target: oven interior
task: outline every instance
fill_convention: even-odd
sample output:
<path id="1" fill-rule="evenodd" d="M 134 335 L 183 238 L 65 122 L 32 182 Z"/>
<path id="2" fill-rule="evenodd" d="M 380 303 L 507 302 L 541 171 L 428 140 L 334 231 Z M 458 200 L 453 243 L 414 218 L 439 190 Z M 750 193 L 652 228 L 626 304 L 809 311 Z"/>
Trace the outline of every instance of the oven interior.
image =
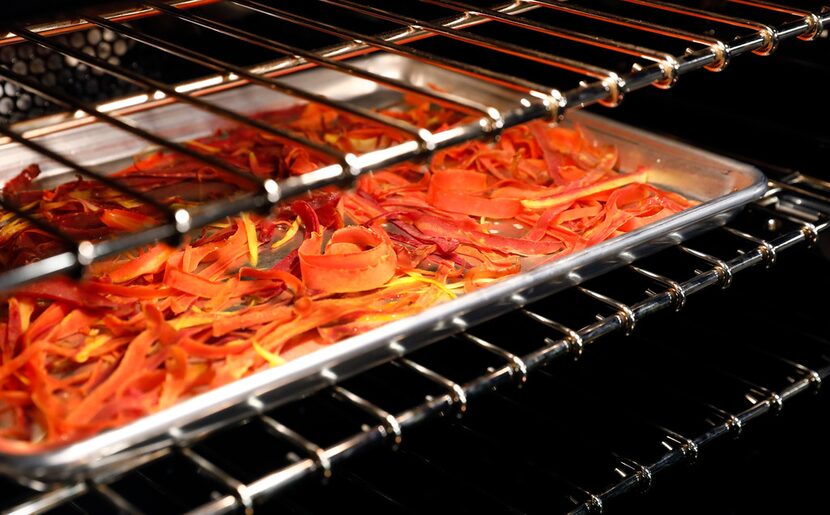
<path id="1" fill-rule="evenodd" d="M 591 111 L 758 166 L 774 183 L 773 192 L 719 229 L 532 304 L 304 398 L 207 435 L 193 445 L 165 448 L 88 482 L 49 484 L 20 477 L 5 477 L 0 508 L 15 513 L 232 513 L 256 509 L 264 512 L 319 513 L 350 506 L 381 512 L 422 512 L 435 509 L 482 513 L 591 512 L 755 512 L 773 507 L 781 511 L 814 510 L 823 502 L 820 478 L 809 472 L 827 459 L 828 398 L 820 383 L 830 374 L 830 337 L 825 320 L 830 243 L 824 231 L 828 216 L 830 129 L 822 93 L 830 77 L 830 42 L 825 31 L 809 42 L 784 41 L 771 56 L 737 56 L 722 73 L 690 72 L 668 91 L 652 88 L 628 93 L 617 108 L 587 106 Z M 92 103 L 136 93 L 137 88 L 28 42 L 0 47 L 3 68 L 36 78 Z M 180 65 L 182 61 L 99 29 L 57 35 L 68 45 L 172 84 L 203 78 L 210 70 Z M 132 20 L 133 26 L 244 67 L 273 59 L 273 54 L 161 15 Z M 477 53 L 449 38 L 431 37 L 411 46 L 538 83 L 578 84 L 570 74 L 494 52 Z M 64 110 L 6 81 L 0 103 L 2 120 L 32 131 Z M 380 34 L 399 25 L 372 16 L 353 14 L 321 2 L 283 2 L 279 7 L 366 34 Z M 252 30 L 270 28 L 263 19 L 222 3 L 193 9 Z M 499 33 L 492 21 L 470 29 L 527 48 L 546 49 L 550 41 L 514 27 Z M 677 15 L 626 2 L 592 2 L 603 11 L 672 23 Z M 404 16 L 429 20 L 447 17 L 453 11 L 429 3 L 390 2 L 381 7 Z M 280 34 L 293 44 L 314 50 L 336 42 L 334 38 L 287 24 Z M 630 66 L 630 59 L 562 43 L 561 54 L 595 58 L 609 68 Z M 663 37 L 617 28 L 604 36 L 633 38 L 642 45 L 675 43 Z M 740 2 L 694 2 L 717 12 L 746 13 Z M 596 27 L 581 17 L 568 14 L 568 29 L 587 31 Z M 732 27 L 717 26 L 714 37 L 733 38 Z M 703 30 L 709 25 L 696 21 L 688 30 Z"/>

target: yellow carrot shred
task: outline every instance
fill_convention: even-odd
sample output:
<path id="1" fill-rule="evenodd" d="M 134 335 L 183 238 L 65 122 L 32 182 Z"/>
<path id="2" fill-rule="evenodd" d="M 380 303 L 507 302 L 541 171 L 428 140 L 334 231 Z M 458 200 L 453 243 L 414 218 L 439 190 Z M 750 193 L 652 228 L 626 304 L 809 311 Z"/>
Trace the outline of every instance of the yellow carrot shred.
<path id="1" fill-rule="evenodd" d="M 620 174 L 615 177 L 576 190 L 536 199 L 522 199 L 521 203 L 526 209 L 535 210 L 542 210 L 551 207 L 574 201 L 581 198 L 605 191 L 614 190 L 633 183 L 646 183 L 648 179 L 648 174 L 645 169 L 636 172 L 624 174 Z"/>
<path id="2" fill-rule="evenodd" d="M 178 330 L 216 322 L 216 316 L 182 316 L 169 321 L 169 323 L 174 329 Z M 220 311 L 215 314 L 221 313 Z"/>
<path id="3" fill-rule="evenodd" d="M 264 348 L 255 341 L 252 341 L 252 346 L 256 353 L 261 357 L 267 361 L 271 367 L 278 366 L 286 362 L 285 360 L 279 356 L 270 352 Z"/>
<path id="4" fill-rule="evenodd" d="M 288 229 L 282 238 L 276 242 L 272 243 L 271 248 L 275 249 L 280 247 L 292 240 L 297 233 L 299 229 L 300 223 L 300 219 L 301 218 L 297 217 Z"/>
<path id="5" fill-rule="evenodd" d="M 250 262 L 253 267 L 257 266 L 258 262 L 258 247 L 259 243 L 257 238 L 256 227 L 247 214 L 242 214 L 242 221 L 246 231 L 247 241 L 250 257 Z"/>
<path id="6" fill-rule="evenodd" d="M 118 204 L 125 208 L 130 209 L 136 208 L 145 205 L 142 201 L 130 199 L 117 199 Z"/>
<path id="7" fill-rule="evenodd" d="M 402 318 L 406 314 L 398 313 L 392 313 L 388 314 L 384 313 L 378 313 L 374 314 L 367 314 L 362 316 L 357 319 L 357 322 L 370 323 L 385 323 L 393 321 Z"/>
<path id="8" fill-rule="evenodd" d="M 20 314 L 21 324 L 21 331 L 25 333 L 28 329 L 30 324 L 32 314 L 34 310 L 35 306 L 32 300 L 23 298 L 18 300 L 18 309 Z"/>
<path id="9" fill-rule="evenodd" d="M 95 336 L 78 351 L 75 356 L 75 361 L 82 364 L 88 360 L 92 352 L 106 343 L 112 340 L 111 336 L 107 334 L 100 334 Z"/>
<path id="10" fill-rule="evenodd" d="M 387 283 L 387 287 L 393 287 L 419 283 L 422 283 L 437 287 L 444 293 L 451 298 L 456 298 L 457 294 L 452 291 L 448 286 L 436 280 L 425 277 L 418 272 L 410 271 L 406 272 L 408 277 L 401 277 L 393 280 Z"/>
<path id="11" fill-rule="evenodd" d="M 209 153 L 214 154 L 219 153 L 220 149 L 195 140 L 185 142 L 189 145 Z"/>

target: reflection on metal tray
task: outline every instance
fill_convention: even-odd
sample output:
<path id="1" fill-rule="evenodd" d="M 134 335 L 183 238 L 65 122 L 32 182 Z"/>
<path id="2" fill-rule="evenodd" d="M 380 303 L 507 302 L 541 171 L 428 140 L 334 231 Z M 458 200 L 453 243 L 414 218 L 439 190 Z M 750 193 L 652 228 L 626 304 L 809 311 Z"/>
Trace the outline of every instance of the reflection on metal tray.
<path id="1" fill-rule="evenodd" d="M 164 410 L 84 440 L 32 454 L 0 454 L 0 471 L 40 478 L 65 479 L 101 474 L 116 467 L 126 458 L 178 442 L 188 442 L 213 429 L 320 388 L 484 320 L 678 242 L 704 229 L 724 223 L 738 208 L 762 195 L 766 188 L 765 177 L 755 168 L 672 142 L 593 116 L 573 112 L 572 116 L 603 142 L 619 147 L 619 168 L 626 172 L 645 165 L 652 183 L 703 202 L 698 206 L 432 308 L 330 346 L 275 368 L 269 369 L 195 397 Z M 517 94 L 462 76 L 389 55 L 377 55 L 358 61 L 366 67 L 419 84 L 430 83 L 451 91 L 463 88 L 465 94 L 506 111 L 516 104 Z M 72 148 L 77 161 L 100 164 L 124 158 L 143 150 L 143 144 L 96 124 L 49 135 L 52 146 Z M 183 105 L 176 104 L 134 115 L 135 121 L 175 139 L 194 138 L 210 132 L 219 121 Z M 339 97 L 353 98 L 364 103 L 386 104 L 395 99 L 386 91 L 365 87 L 368 83 L 326 70 L 311 70 L 285 79 Z M 288 99 L 266 90 L 248 86 L 218 93 L 210 99 L 248 113 L 287 105 Z M 0 148 L 0 177 L 7 177 L 36 158 L 14 144 Z M 47 164 L 43 169 L 57 176 L 65 171 Z"/>

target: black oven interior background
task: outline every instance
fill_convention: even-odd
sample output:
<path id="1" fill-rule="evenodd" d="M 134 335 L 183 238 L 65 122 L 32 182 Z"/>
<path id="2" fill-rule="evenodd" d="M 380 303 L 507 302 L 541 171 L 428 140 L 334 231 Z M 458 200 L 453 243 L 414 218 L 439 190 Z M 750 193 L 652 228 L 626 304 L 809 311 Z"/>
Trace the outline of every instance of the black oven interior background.
<path id="1" fill-rule="evenodd" d="M 725 375 L 738 368 L 771 381 L 779 380 L 763 355 L 789 347 L 808 347 L 822 359 L 830 355 L 830 332 L 826 323 L 826 296 L 830 288 L 830 243 L 825 235 L 816 247 L 786 254 L 771 270 L 752 270 L 726 291 L 710 291 L 693 299 L 681 313 L 665 313 L 638 328 L 631 337 L 610 337 L 577 362 L 561 361 L 532 375 L 524 386 L 480 397 L 462 418 L 441 417 L 408 434 L 397 453 L 381 448 L 348 462 L 323 484 L 314 476 L 284 492 L 264 508 L 292 513 L 324 512 L 358 505 L 369 511 L 551 512 L 571 510 L 586 484 L 607 484 L 615 457 L 608 449 L 629 448 L 634 452 L 649 452 L 651 421 L 669 419 L 681 426 L 699 423 L 689 398 L 715 404 L 730 393 Z M 700 73 L 684 76 L 671 91 L 643 91 L 629 96 L 617 109 L 591 108 L 598 113 L 755 164 L 775 178 L 799 171 L 830 181 L 830 109 L 823 99 L 830 76 L 830 39 L 824 37 L 810 43 L 792 42 L 768 58 L 752 56 L 734 61 L 722 74 Z M 738 513 L 810 511 L 825 503 L 823 478 L 814 474 L 815 465 L 830 462 L 830 399 L 825 389 L 787 405 L 780 413 L 750 428 L 738 439 L 723 439 L 688 466 L 676 467 L 638 495 L 625 496 L 606 507 L 612 512 Z M 0 65 L 32 75 L 94 102 L 131 92 L 130 86 L 28 44 L 0 48 Z M 212 490 L 208 480 L 185 487 L 177 463 L 166 460 L 110 485 L 146 513 L 178 512 L 207 501 L 187 502 Z M 183 66 L 146 48 L 100 31 L 64 35 L 66 43 L 174 83 L 200 76 L 205 70 Z M 205 452 L 243 476 L 268 466 L 264 440 L 233 431 Z M 0 120 L 8 122 L 45 114 L 53 108 L 8 85 L 2 85 Z M 261 62 L 274 56 L 221 44 L 194 26 L 190 32 L 175 32 L 180 39 L 242 64 Z M 339 431 L 334 422 L 314 415 L 313 402 L 296 413 L 324 439 Z M 111 511 L 112 506 L 90 494 L 55 511 L 69 513 Z M 501 319 L 483 329 L 496 342 L 515 337 L 510 319 Z M 452 362 L 455 346 L 445 342 L 425 351 L 419 359 Z M 7 482 L 0 497 L 0 508 L 15 506 L 27 492 Z M 304 32 L 286 35 L 307 48 L 317 48 L 333 41 Z M 507 59 L 492 66 L 539 82 L 545 79 Z M 136 21 L 146 30 L 170 34 L 171 27 L 156 18 Z M 362 31 L 377 32 L 389 28 L 363 21 Z M 438 38 L 417 43 L 436 52 Z M 596 280 L 613 289 L 615 274 Z M 550 299 L 551 304 L 568 305 L 566 300 Z"/>

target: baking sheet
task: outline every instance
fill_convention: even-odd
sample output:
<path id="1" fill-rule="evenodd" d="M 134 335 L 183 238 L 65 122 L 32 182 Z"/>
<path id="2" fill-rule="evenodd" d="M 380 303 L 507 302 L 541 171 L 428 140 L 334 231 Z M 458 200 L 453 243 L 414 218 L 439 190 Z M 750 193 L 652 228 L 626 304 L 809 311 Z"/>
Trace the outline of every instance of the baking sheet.
<path id="1" fill-rule="evenodd" d="M 570 113 L 570 118 L 582 124 L 603 143 L 618 146 L 620 170 L 631 171 L 642 165 L 649 169 L 649 182 L 699 200 L 702 204 L 639 229 L 433 307 L 417 314 L 340 342 L 290 362 L 249 376 L 128 424 L 76 442 L 30 454 L 0 454 L 0 472 L 52 480 L 76 479 L 106 472 L 126 459 L 169 445 L 173 441 L 187 443 L 207 430 L 255 414 L 257 409 L 286 402 L 504 312 L 637 259 L 725 221 L 740 207 L 764 194 L 767 181 L 757 169 L 584 113 Z M 515 108 L 521 97 L 515 92 L 397 56 L 378 54 L 356 61 L 368 69 L 420 85 L 434 84 L 505 111 Z M 63 151 L 81 163 L 107 169 L 109 164 L 146 150 L 146 143 L 98 124 L 93 124 L 43 137 L 53 149 Z M 376 106 L 395 102 L 397 94 L 371 83 L 329 70 L 315 69 L 286 77 L 285 81 L 339 98 L 348 98 L 363 105 Z M 178 140 L 205 136 L 224 121 L 179 103 L 132 115 L 133 120 L 144 128 Z M 212 95 L 210 100 L 246 113 L 285 107 L 293 100 L 263 88 L 246 86 Z M 0 180 L 7 180 L 32 161 L 42 163 L 45 176 L 59 176 L 67 171 L 14 144 L 0 147 Z"/>

